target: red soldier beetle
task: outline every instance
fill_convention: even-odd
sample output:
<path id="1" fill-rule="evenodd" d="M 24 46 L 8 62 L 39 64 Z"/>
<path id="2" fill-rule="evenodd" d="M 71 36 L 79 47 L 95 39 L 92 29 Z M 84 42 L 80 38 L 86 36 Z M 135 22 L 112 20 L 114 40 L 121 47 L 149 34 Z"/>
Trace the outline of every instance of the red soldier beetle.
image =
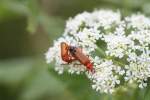
<path id="1" fill-rule="evenodd" d="M 93 68 L 93 64 L 88 57 L 89 56 L 86 56 L 83 52 L 82 54 L 82 49 L 78 47 L 73 46 L 69 46 L 67 43 L 63 42 L 61 42 L 61 54 L 62 60 L 68 63 L 70 63 L 76 60 L 77 60 L 82 64 L 85 66 L 86 66 L 87 70 L 93 72 L 94 71 Z"/>

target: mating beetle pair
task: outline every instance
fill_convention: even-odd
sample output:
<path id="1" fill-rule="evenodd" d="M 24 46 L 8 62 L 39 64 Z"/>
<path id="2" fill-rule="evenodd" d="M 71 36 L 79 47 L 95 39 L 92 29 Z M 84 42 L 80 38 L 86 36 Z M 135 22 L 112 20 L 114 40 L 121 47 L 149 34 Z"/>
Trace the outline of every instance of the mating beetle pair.
<path id="1" fill-rule="evenodd" d="M 88 57 L 89 56 L 86 56 L 83 52 L 82 54 L 82 49 L 78 47 L 68 45 L 67 43 L 63 42 L 61 42 L 61 56 L 62 60 L 68 63 L 70 63 L 76 60 L 77 60 L 82 64 L 85 66 L 86 66 L 87 70 L 93 72 L 94 71 L 93 68 L 93 64 Z"/>

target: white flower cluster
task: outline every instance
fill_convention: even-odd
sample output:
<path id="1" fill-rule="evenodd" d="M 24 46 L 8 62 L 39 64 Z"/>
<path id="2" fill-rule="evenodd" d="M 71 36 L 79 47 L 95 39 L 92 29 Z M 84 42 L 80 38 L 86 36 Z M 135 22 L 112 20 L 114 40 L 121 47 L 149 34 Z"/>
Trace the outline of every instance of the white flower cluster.
<path id="1" fill-rule="evenodd" d="M 79 74 L 82 72 L 86 72 L 87 77 L 93 82 L 92 88 L 98 91 L 108 93 L 112 93 L 117 88 L 121 85 L 123 85 L 122 81 L 128 83 L 137 83 L 141 89 L 147 85 L 146 81 L 150 76 L 150 19 L 141 14 L 135 14 L 121 19 L 121 16 L 119 12 L 115 12 L 108 10 L 99 10 L 91 13 L 85 12 L 74 17 L 69 19 L 66 24 L 66 28 L 62 37 L 55 41 L 53 47 L 50 48 L 46 54 L 47 63 L 50 63 L 54 61 L 56 65 L 55 69 L 59 74 L 63 74 L 64 69 L 70 73 L 74 73 Z M 95 71 L 94 73 L 87 72 L 86 67 L 78 62 L 80 61 L 75 61 L 69 64 L 63 65 L 67 63 L 62 60 L 61 56 L 60 43 L 65 42 L 70 45 L 77 46 L 82 48 L 84 54 L 89 55 L 89 59 L 93 62 Z"/>
<path id="2" fill-rule="evenodd" d="M 122 70 L 120 66 L 114 65 L 112 61 L 110 60 L 104 60 L 102 61 L 97 57 L 96 57 L 94 62 L 96 62 L 98 63 L 95 63 L 95 70 L 96 72 L 91 75 L 89 76 L 91 76 L 90 79 L 92 79 L 93 83 L 92 88 L 95 89 L 97 90 L 95 91 L 99 91 L 107 93 L 109 93 L 107 92 L 111 93 L 113 92 L 115 87 L 120 84 L 120 80 L 119 78 L 120 74 L 121 76 L 125 73 L 124 70 Z M 101 62 L 98 62 L 96 61 L 100 61 Z"/>

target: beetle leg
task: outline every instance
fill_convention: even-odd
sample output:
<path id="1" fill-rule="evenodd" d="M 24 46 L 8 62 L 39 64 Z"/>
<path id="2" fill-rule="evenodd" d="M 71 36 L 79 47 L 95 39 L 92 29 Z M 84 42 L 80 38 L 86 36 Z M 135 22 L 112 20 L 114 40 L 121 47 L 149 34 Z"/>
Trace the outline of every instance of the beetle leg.
<path id="1" fill-rule="evenodd" d="M 73 64 L 76 65 L 81 65 L 83 64 L 75 63 Z"/>
<path id="2" fill-rule="evenodd" d="M 72 65 L 77 66 L 81 65 L 83 64 L 75 63 Z"/>
<path id="3" fill-rule="evenodd" d="M 71 63 L 68 62 L 67 63 L 63 63 L 60 65 L 69 65 Z"/>

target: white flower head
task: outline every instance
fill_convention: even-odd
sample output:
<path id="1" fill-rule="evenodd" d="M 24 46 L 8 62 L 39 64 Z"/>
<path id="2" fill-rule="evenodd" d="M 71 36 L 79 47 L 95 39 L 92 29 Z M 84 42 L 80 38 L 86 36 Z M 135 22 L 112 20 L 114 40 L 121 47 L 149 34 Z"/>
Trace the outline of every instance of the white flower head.
<path id="1" fill-rule="evenodd" d="M 46 54 L 46 59 L 47 63 L 55 62 L 55 70 L 60 74 L 66 71 L 72 74 L 80 74 L 85 72 L 87 76 L 92 82 L 92 88 L 100 92 L 111 93 L 115 92 L 116 88 L 122 85 L 121 83 L 124 78 L 126 83 L 133 83 L 133 82 L 138 84 L 139 88 L 143 88 L 147 86 L 147 81 L 150 76 L 150 19 L 142 14 L 135 14 L 122 18 L 119 11 L 115 12 L 110 10 L 96 10 L 92 12 L 84 12 L 78 15 L 73 18 L 71 18 L 67 21 L 65 30 L 63 34 L 59 39 L 55 40 L 53 46 L 49 48 L 48 52 Z M 89 72 L 87 69 L 78 59 L 68 64 L 68 63 L 62 60 L 61 56 L 61 52 L 60 43 L 65 41 L 69 45 L 81 48 L 83 54 L 87 56 L 93 65 L 94 72 Z"/>

